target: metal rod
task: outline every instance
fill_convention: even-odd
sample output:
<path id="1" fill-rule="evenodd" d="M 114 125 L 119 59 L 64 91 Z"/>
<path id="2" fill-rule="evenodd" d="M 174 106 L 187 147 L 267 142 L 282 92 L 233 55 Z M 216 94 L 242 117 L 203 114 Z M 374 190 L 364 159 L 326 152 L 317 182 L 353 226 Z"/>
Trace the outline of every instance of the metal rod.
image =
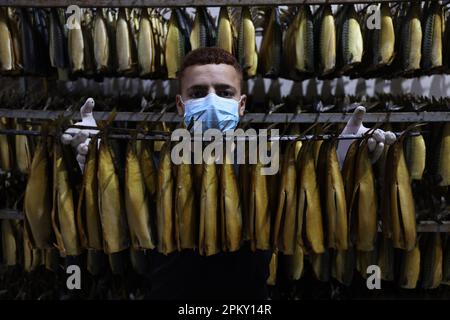
<path id="1" fill-rule="evenodd" d="M 350 118 L 353 113 L 302 113 L 298 114 L 290 113 L 274 113 L 270 114 L 262 113 L 248 113 L 241 118 L 241 122 L 262 123 L 325 123 L 329 122 L 338 123 L 346 123 Z M 367 113 L 364 117 L 364 121 L 369 123 L 382 122 L 391 122 L 395 123 L 404 122 L 450 122 L 450 111 L 436 112 L 424 112 L 396 112 L 388 113 L 384 112 L 372 113 Z M 40 110 L 8 109 L 0 109 L 0 117 L 20 119 L 30 119 L 53 120 L 60 116 L 69 117 L 73 120 L 81 120 L 79 112 Z M 117 112 L 114 122 L 158 122 L 179 123 L 184 119 L 176 113 L 170 112 L 162 114 L 158 112 L 152 112 L 148 113 L 142 112 Z M 94 118 L 98 121 L 108 119 L 110 112 L 94 112 Z"/>
<path id="2" fill-rule="evenodd" d="M 83 0 L 41 0 L 37 1 L 27 0 L 0 0 L 0 6 L 27 7 L 67 7 L 71 5 L 76 5 L 80 7 L 185 7 L 208 6 L 212 7 L 221 6 L 242 6 L 246 5 L 255 6 L 291 5 L 306 4 L 322 4 L 326 3 L 333 4 L 387 2 L 402 2 L 407 0 L 379 0 L 375 1 L 371 0 L 283 0 L 276 2 L 272 0 L 217 0 L 213 1 L 207 0 L 124 0 L 97 0 L 93 1 Z"/>
<path id="3" fill-rule="evenodd" d="M 302 141 L 313 140 L 330 140 L 328 139 L 347 140 L 362 139 L 365 135 L 342 134 L 344 135 L 323 134 L 319 135 L 303 135 L 305 136 L 293 135 L 271 136 L 266 135 L 269 141 L 294 141 L 298 140 Z M 135 139 L 138 140 L 147 140 L 162 141 L 171 140 L 170 133 L 165 134 L 148 132 L 144 134 L 140 133 L 136 136 L 128 134 L 120 134 L 108 133 L 108 139 L 127 140 Z M 39 136 L 43 135 L 43 132 L 34 130 L 24 130 L 0 129 L 0 135 L 10 135 Z M 257 140 L 260 135 L 256 134 L 257 135 L 233 136 L 235 135 L 228 136 L 224 135 L 224 139 L 228 140 L 233 139 L 239 141 L 246 140 L 244 141 Z M 210 141 L 215 140 L 212 138 L 206 138 L 203 136 L 194 136 L 190 139 L 194 141 Z M 412 132 L 408 135 L 418 135 L 421 133 Z M 89 134 L 90 139 L 98 135 L 96 134 Z M 395 135 L 400 136 L 403 132 L 396 132 Z M 55 135 L 51 133 L 44 133 L 47 135 Z M 88 127 L 92 129 L 96 127 Z M 76 126 L 82 128 L 81 126 Z"/>

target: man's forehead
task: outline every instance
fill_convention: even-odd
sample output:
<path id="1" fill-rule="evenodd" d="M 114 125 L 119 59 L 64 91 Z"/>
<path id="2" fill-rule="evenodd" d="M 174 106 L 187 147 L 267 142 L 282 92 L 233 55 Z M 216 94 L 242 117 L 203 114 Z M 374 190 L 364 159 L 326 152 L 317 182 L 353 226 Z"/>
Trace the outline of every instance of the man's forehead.
<path id="1" fill-rule="evenodd" d="M 183 87 L 186 88 L 199 85 L 227 85 L 235 87 L 240 87 L 240 75 L 234 67 L 230 65 L 224 64 L 206 64 L 204 65 L 196 65 L 187 67 L 183 72 L 181 80 Z"/>

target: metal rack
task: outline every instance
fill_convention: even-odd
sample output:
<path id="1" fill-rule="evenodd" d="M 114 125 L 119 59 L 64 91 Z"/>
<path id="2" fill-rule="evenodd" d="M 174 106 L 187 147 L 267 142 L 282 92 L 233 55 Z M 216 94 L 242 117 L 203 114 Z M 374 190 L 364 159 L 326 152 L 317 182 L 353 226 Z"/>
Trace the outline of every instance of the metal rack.
<path id="1" fill-rule="evenodd" d="M 93 1 L 83 0 L 42 0 L 38 1 L 22 0 L 0 0 L 0 6 L 31 7 L 67 7 L 71 5 L 76 5 L 80 7 L 173 7 L 220 6 L 240 6 L 249 5 L 253 6 L 280 5 L 317 4 L 324 4 L 367 3 L 392 2 L 406 2 L 406 0 L 379 0 L 375 1 L 371 0 L 282 0 L 276 3 L 272 0 L 218 0 L 214 1 L 208 0 L 129 0 L 97 0 Z"/>
<path id="2" fill-rule="evenodd" d="M 337 123 L 345 123 L 351 118 L 351 113 L 302 113 L 298 114 L 290 113 L 247 113 L 241 120 L 242 122 L 261 123 L 313 123 L 317 122 L 322 123 L 332 122 Z M 368 123 L 383 122 L 446 122 L 450 121 L 450 111 L 446 112 L 415 112 L 367 113 L 363 120 Z M 80 116 L 78 110 L 74 112 L 67 111 L 34 110 L 14 109 L 0 109 L 0 117 L 6 117 L 20 119 L 29 119 L 50 120 L 58 118 L 60 116 L 69 117 L 75 120 L 79 120 Z M 164 113 L 154 112 L 118 112 L 114 121 L 125 122 L 158 121 L 169 122 L 179 122 L 183 120 L 177 113 L 169 112 Z M 111 112 L 94 112 L 94 118 L 97 120 L 106 120 Z"/>

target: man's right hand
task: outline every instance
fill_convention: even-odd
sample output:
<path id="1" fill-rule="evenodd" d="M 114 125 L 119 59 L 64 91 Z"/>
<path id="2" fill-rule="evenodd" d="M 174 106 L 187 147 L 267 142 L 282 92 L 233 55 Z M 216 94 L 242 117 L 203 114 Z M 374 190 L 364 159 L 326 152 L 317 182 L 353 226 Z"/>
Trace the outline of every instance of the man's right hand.
<path id="1" fill-rule="evenodd" d="M 63 144 L 71 144 L 75 149 L 77 154 L 76 158 L 82 171 L 84 170 L 84 165 L 88 151 L 89 144 L 91 140 L 89 137 L 92 134 L 97 134 L 99 130 L 90 129 L 68 128 L 62 136 L 61 140 Z M 80 112 L 82 121 L 75 124 L 75 125 L 80 126 L 97 127 L 96 121 L 93 116 L 93 110 L 95 103 L 92 98 L 88 98 L 83 106 L 81 107 Z"/>

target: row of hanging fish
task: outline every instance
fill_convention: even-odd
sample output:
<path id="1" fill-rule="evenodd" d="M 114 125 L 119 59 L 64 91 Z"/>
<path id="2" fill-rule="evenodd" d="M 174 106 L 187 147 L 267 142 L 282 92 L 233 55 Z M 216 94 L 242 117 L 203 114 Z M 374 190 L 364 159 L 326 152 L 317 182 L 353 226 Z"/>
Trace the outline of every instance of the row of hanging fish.
<path id="1" fill-rule="evenodd" d="M 270 265 L 270 275 L 267 281 L 267 285 L 276 286 L 279 282 L 277 275 L 289 281 L 296 281 L 306 277 L 308 266 L 316 280 L 327 282 L 334 280 L 345 286 L 350 286 L 357 277 L 366 279 L 374 272 L 368 267 L 377 265 L 380 269 L 380 279 L 384 281 L 395 282 L 400 288 L 407 289 L 421 288 L 426 289 L 435 289 L 442 285 L 450 285 L 450 236 L 445 233 L 423 233 L 418 236 L 418 241 L 410 251 L 399 250 L 394 247 L 392 240 L 380 235 L 375 248 L 368 252 L 358 250 L 354 248 L 345 251 L 334 249 L 330 249 L 320 255 L 303 256 L 300 252 L 293 255 L 286 255 L 274 252 Z"/>
<path id="2" fill-rule="evenodd" d="M 447 73 L 449 65 L 446 58 L 448 50 L 447 42 L 449 29 L 445 28 L 449 21 L 445 19 L 445 8 L 437 1 L 423 2 L 415 1 L 392 5 L 386 3 L 378 4 L 378 15 L 367 7 L 359 12 L 355 5 L 349 4 L 338 6 L 334 13 L 331 5 L 322 5 L 313 13 L 310 6 L 291 7 L 283 12 L 276 8 L 272 8 L 266 25 L 260 52 L 260 61 L 264 62 L 259 72 L 264 76 L 273 77 L 283 77 L 295 80 L 301 80 L 313 77 L 327 79 L 345 75 L 355 78 L 374 78 L 413 77 L 435 73 Z M 278 54 L 282 49 L 283 55 Z"/>
<path id="3" fill-rule="evenodd" d="M 35 148 L 28 172 L 28 181 L 24 196 L 25 230 L 31 248 L 38 250 L 58 250 L 61 256 L 77 256 L 86 250 L 94 271 L 96 258 L 101 252 L 114 257 L 130 247 L 136 255 L 144 255 L 146 250 L 154 250 L 166 254 L 185 249 L 193 249 L 206 256 L 238 250 L 244 241 L 249 241 L 253 250 L 271 250 L 291 256 L 297 266 L 302 267 L 303 256 L 310 256 L 318 265 L 331 249 L 342 253 L 339 259 L 345 260 L 347 251 L 373 252 L 380 241 L 377 236 L 380 222 L 383 236 L 391 241 L 394 248 L 410 252 L 417 244 L 416 222 L 425 218 L 420 216 L 423 207 L 439 212 L 424 219 L 448 219 L 450 174 L 449 162 L 450 124 L 434 127 L 435 134 L 425 140 L 420 134 L 410 136 L 405 133 L 418 129 L 413 126 L 404 128 L 405 134 L 393 145 L 389 147 L 379 161 L 372 166 L 368 153 L 369 139 L 355 141 L 350 148 L 341 171 L 336 154 L 337 140 L 289 142 L 279 156 L 282 171 L 272 176 L 261 176 L 262 164 L 240 165 L 238 174 L 231 163 L 215 164 L 213 158 L 201 165 L 173 164 L 171 160 L 171 145 L 167 142 L 129 141 L 125 157 L 117 156 L 117 143 L 101 135 L 100 148 L 96 139 L 91 142 L 82 177 L 70 147 L 63 146 L 44 134 Z M 9 153 L 19 144 L 6 141 L 0 150 L 3 159 L 10 159 Z M 416 183 L 423 183 L 424 191 L 413 189 Z M 291 134 L 299 134 L 299 128 L 295 126 Z M 431 187 L 430 177 L 436 178 Z"/>
<path id="4" fill-rule="evenodd" d="M 185 9 L 173 8 L 167 22 L 159 9 L 83 9 L 79 20 L 69 20 L 61 9 L 32 9 L 2 8 L 0 16 L 0 36 L 2 47 L 0 53 L 0 71 L 4 74 L 34 74 L 47 75 L 51 69 L 68 70 L 72 76 L 117 75 L 175 79 L 184 57 L 188 52 L 200 47 L 217 46 L 235 55 L 242 67 L 246 79 L 258 75 L 273 78 L 283 77 L 294 80 L 301 80 L 314 77 L 332 78 L 344 75 L 367 78 L 376 77 L 410 77 L 449 71 L 450 62 L 447 58 L 449 30 L 446 26 L 450 20 L 445 18 L 445 8 L 437 1 L 423 2 L 407 2 L 396 5 L 384 3 L 378 5 L 378 16 L 367 8 L 361 10 L 351 3 L 339 6 L 324 5 L 316 7 L 306 5 L 292 6 L 285 10 L 278 7 L 221 7 L 216 21 L 205 7 L 197 7 L 193 18 Z M 256 27 L 261 19 L 264 31 L 259 52 L 256 43 Z"/>
<path id="5" fill-rule="evenodd" d="M 54 8 L 50 9 L 2 8 L 0 12 L 0 37 L 2 45 L 0 53 L 0 71 L 4 74 L 18 74 L 48 76 L 57 70 L 60 75 L 67 72 L 74 77 L 78 75 L 88 76 L 101 75 L 123 75 L 149 77 L 161 77 L 165 72 L 165 37 L 167 33 L 167 25 L 159 11 L 151 9 L 98 9 L 94 11 L 90 9 L 81 9 L 79 18 L 66 16 L 64 10 Z"/>

